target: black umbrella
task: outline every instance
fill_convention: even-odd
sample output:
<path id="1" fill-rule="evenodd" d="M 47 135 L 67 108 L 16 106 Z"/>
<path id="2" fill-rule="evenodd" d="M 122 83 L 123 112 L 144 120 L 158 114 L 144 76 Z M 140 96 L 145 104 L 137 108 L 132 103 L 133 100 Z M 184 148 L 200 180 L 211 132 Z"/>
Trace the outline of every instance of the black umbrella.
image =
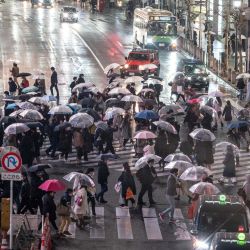
<path id="1" fill-rule="evenodd" d="M 43 128 L 43 124 L 39 122 L 27 122 L 26 124 L 29 128 L 33 129 L 31 128 L 39 128 L 39 129 Z"/>
<path id="2" fill-rule="evenodd" d="M 106 99 L 105 104 L 106 108 L 113 107 L 117 107 L 124 108 L 125 104 L 125 102 L 120 100 L 116 98 L 111 98 L 107 100 Z"/>
<path id="3" fill-rule="evenodd" d="M 93 108 L 95 103 L 93 100 L 94 99 L 88 98 L 83 98 L 80 102 L 80 103 L 82 106 L 82 108 Z"/>
<path id="4" fill-rule="evenodd" d="M 1 126 L 5 126 L 3 127 L 5 128 L 10 125 L 17 122 L 16 118 L 15 117 L 5 116 L 2 118 L 1 117 L 0 124 Z"/>
<path id="5" fill-rule="evenodd" d="M 143 99 L 143 103 L 138 104 L 141 106 L 153 106 L 157 103 L 153 100 L 151 99 Z"/>
<path id="6" fill-rule="evenodd" d="M 100 121 L 101 119 L 100 115 L 94 110 L 90 108 L 81 108 L 83 109 L 79 110 L 79 113 L 86 113 L 93 117 L 94 118 L 94 122 Z"/>
<path id="7" fill-rule="evenodd" d="M 28 171 L 32 173 L 33 172 L 41 171 L 45 169 L 52 168 L 52 165 L 50 164 L 36 164 L 38 165 L 31 166 Z"/>
<path id="8" fill-rule="evenodd" d="M 31 73 L 23 72 L 21 73 L 20 73 L 16 76 L 19 77 L 27 77 L 33 75 Z"/>
<path id="9" fill-rule="evenodd" d="M 57 132 L 64 129 L 71 127 L 71 124 L 68 122 L 63 122 L 62 124 L 58 125 L 54 128 L 54 132 Z"/>

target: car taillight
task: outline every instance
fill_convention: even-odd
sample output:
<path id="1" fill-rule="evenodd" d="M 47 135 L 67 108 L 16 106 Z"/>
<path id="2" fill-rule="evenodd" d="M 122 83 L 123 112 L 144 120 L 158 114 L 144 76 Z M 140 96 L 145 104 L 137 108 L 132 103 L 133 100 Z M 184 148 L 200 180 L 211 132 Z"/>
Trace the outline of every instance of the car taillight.
<path id="1" fill-rule="evenodd" d="M 238 227 L 238 232 L 244 232 L 245 231 L 244 226 L 240 225 Z"/>

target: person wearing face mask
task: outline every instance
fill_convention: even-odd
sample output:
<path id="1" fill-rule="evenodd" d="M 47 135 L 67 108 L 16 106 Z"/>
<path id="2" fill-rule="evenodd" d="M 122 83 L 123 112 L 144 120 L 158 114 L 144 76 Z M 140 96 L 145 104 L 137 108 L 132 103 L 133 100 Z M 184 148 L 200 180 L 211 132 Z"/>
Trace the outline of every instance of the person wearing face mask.
<path id="1" fill-rule="evenodd" d="M 95 185 L 87 187 L 87 191 L 88 203 L 91 203 L 92 212 L 92 216 L 96 216 L 95 205 L 96 205 L 95 201 L 96 189 Z M 95 173 L 94 168 L 88 168 L 86 172 L 86 176 L 87 174 L 93 181 L 94 175 Z"/>
<path id="2" fill-rule="evenodd" d="M 140 206 L 145 205 L 145 202 L 143 202 L 143 197 L 146 192 L 148 192 L 148 194 L 149 202 L 151 206 L 157 203 L 153 200 L 153 196 L 152 191 L 153 193 L 152 185 L 157 175 L 155 170 L 154 167 L 154 160 L 152 159 L 147 162 L 146 166 L 145 166 L 138 171 L 137 170 L 136 176 L 140 182 L 141 184 L 141 189 L 138 198 L 138 205 Z"/>

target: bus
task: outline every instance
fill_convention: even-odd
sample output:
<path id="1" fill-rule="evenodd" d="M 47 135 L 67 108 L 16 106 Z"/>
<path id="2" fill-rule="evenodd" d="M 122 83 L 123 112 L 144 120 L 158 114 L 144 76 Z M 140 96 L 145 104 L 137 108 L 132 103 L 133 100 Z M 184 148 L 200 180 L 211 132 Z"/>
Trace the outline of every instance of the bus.
<path id="1" fill-rule="evenodd" d="M 177 20 L 175 16 L 170 11 L 159 9 L 155 9 L 148 6 L 144 8 L 136 8 L 134 12 L 133 31 L 133 35 L 135 42 L 144 48 L 151 45 L 155 46 L 157 49 L 164 48 L 171 50 L 176 50 L 177 45 L 176 41 L 177 37 Z"/>

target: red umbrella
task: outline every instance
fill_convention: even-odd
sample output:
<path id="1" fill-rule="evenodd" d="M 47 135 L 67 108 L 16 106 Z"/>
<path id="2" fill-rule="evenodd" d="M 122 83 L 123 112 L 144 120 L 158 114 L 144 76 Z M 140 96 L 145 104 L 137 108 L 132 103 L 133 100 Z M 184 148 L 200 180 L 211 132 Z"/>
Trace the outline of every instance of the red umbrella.
<path id="1" fill-rule="evenodd" d="M 197 98 L 195 98 L 187 101 L 189 102 L 187 103 L 192 104 L 196 104 L 200 103 L 201 99 Z"/>
<path id="2" fill-rule="evenodd" d="M 65 189 L 66 187 L 63 183 L 58 180 L 54 179 L 49 179 L 51 180 L 47 180 L 39 186 L 39 189 L 46 191 L 60 191 Z"/>

